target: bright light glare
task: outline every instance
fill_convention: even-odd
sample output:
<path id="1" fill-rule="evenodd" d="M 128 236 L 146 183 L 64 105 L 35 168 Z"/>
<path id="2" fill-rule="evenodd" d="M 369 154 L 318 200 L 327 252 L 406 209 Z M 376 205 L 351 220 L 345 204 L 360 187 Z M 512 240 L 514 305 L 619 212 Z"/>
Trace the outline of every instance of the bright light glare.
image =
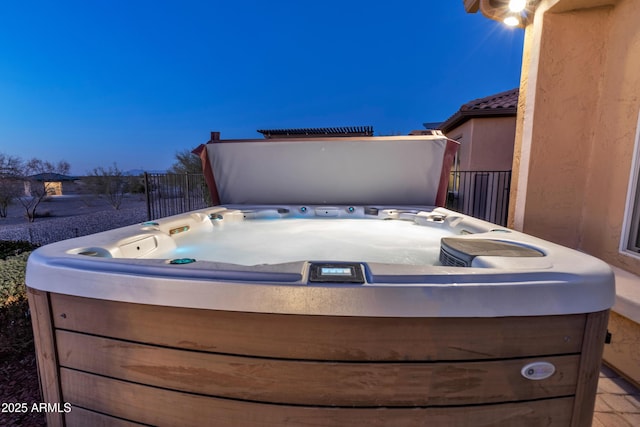
<path id="1" fill-rule="evenodd" d="M 512 27 L 518 26 L 520 22 L 519 21 L 517 17 L 513 16 L 507 16 L 503 21 L 505 25 Z"/>
<path id="2" fill-rule="evenodd" d="M 509 10 L 516 13 L 522 12 L 525 9 L 526 5 L 526 0 L 510 0 L 509 3 Z"/>

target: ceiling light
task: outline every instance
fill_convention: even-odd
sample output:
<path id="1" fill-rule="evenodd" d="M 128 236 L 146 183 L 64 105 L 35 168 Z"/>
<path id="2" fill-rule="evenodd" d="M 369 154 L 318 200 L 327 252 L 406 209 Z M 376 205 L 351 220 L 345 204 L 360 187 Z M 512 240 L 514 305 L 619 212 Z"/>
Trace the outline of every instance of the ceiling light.
<path id="1" fill-rule="evenodd" d="M 526 5 L 526 0 L 510 0 L 509 3 L 509 10 L 516 13 L 522 12 L 525 9 Z"/>

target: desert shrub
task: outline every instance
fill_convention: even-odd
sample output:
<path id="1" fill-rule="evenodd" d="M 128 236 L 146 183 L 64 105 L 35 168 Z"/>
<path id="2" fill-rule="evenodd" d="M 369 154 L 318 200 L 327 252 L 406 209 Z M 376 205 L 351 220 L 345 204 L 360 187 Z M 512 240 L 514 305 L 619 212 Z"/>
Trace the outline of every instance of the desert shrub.
<path id="1" fill-rule="evenodd" d="M 0 310 L 0 360 L 12 357 L 19 358 L 27 352 L 32 352 L 34 347 L 34 341 L 28 302 L 26 298 L 5 305 Z"/>
<path id="2" fill-rule="evenodd" d="M 144 179 L 142 176 L 130 176 L 129 179 L 128 189 L 131 194 L 145 194 L 145 190 Z"/>
<path id="3" fill-rule="evenodd" d="M 0 308 L 17 301 L 26 298 L 25 277 L 26 262 L 29 254 L 28 252 L 23 252 L 18 255 L 9 257 L 0 261 Z"/>
<path id="4" fill-rule="evenodd" d="M 51 211 L 49 210 L 41 210 L 41 211 L 34 213 L 34 218 L 48 218 L 53 216 Z"/>
<path id="5" fill-rule="evenodd" d="M 92 173 L 83 179 L 91 191 L 100 196 L 105 196 L 110 205 L 116 210 L 119 209 L 125 194 L 129 191 L 130 177 L 124 174 L 114 162 L 114 165 L 106 169 L 102 167 L 94 168 Z"/>
<path id="6" fill-rule="evenodd" d="M 15 256 L 25 252 L 30 252 L 38 247 L 26 241 L 10 241 L 0 240 L 0 260 L 3 260 L 11 256 Z"/>
<path id="7" fill-rule="evenodd" d="M 0 358 L 20 356 L 26 351 L 33 351 L 33 336 L 26 292 L 25 277 L 27 259 L 34 246 L 26 242 L 16 242 L 0 241 Z"/>

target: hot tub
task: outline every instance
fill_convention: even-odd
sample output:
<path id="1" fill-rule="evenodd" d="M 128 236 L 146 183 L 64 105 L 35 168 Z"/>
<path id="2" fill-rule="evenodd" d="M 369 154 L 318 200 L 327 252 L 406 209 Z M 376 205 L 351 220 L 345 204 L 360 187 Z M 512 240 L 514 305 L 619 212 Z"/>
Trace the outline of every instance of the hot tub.
<path id="1" fill-rule="evenodd" d="M 27 275 L 42 387 L 46 402 L 71 403 L 71 411 L 47 414 L 50 425 L 337 426 L 584 426 L 590 424 L 608 315 L 615 293 L 612 273 L 606 264 L 590 256 L 527 235 L 428 204 L 346 204 L 337 202 L 351 190 L 332 198 L 330 189 L 293 192 L 296 199 L 311 198 L 325 203 L 266 203 L 263 189 L 250 189 L 255 195 L 230 190 L 229 185 L 269 185 L 254 177 L 241 183 L 218 171 L 214 180 L 222 205 L 50 245 L 37 249 L 29 259 Z M 440 188 L 440 178 L 420 181 L 433 202 Z M 442 136 L 413 139 L 418 145 L 445 147 Z M 398 195 L 376 188 L 360 199 L 374 196 L 386 202 Z M 339 149 L 339 141 L 303 148 L 312 152 Z M 385 176 L 405 173 L 401 165 Z M 277 142 L 266 151 L 284 147 Z M 233 200 L 247 196 L 252 203 Z"/>

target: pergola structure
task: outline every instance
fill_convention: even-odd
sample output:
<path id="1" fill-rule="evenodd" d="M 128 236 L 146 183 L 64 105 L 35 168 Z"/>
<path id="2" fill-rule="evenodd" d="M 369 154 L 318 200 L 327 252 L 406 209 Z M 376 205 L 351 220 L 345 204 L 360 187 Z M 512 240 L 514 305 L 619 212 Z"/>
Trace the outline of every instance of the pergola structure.
<path id="1" fill-rule="evenodd" d="M 372 126 L 352 126 L 350 127 L 311 128 L 282 129 L 264 130 L 258 130 L 266 139 L 277 138 L 319 137 L 373 136 L 374 132 Z"/>

